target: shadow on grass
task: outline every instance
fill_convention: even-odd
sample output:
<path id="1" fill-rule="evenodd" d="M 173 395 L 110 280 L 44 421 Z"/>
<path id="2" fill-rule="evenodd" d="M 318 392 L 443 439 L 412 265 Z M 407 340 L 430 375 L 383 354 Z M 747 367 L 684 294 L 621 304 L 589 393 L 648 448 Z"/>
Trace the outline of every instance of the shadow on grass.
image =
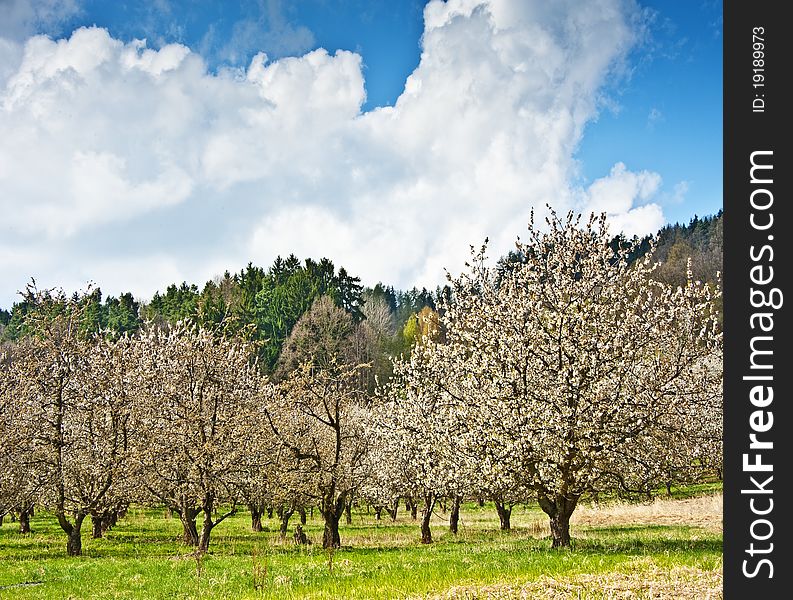
<path id="1" fill-rule="evenodd" d="M 689 535 L 694 531 L 701 528 L 682 525 L 651 525 L 639 524 L 637 525 L 592 526 L 579 528 L 581 532 L 588 532 L 595 536 L 606 534 L 637 534 L 660 533 L 667 532 L 671 534 L 684 535 Z"/>
<path id="2" fill-rule="evenodd" d="M 669 538 L 656 538 L 645 540 L 638 539 L 612 540 L 607 541 L 582 538 L 575 538 L 573 542 L 573 550 L 578 553 L 589 554 L 620 554 L 635 555 L 677 553 L 722 553 L 723 547 L 721 539 L 708 538 L 704 539 Z"/>
<path id="3" fill-rule="evenodd" d="M 628 537 L 615 539 L 612 535 L 646 533 L 648 527 L 612 527 L 593 530 L 591 537 L 574 537 L 569 551 L 581 554 L 610 554 L 641 555 L 660 553 L 722 552 L 721 538 L 711 537 L 699 539 L 687 537 L 678 530 L 674 536 L 644 538 Z M 522 553 L 555 553 L 561 551 L 551 548 L 550 536 L 538 538 L 518 533 L 499 532 L 499 538 L 488 537 L 477 532 L 476 536 L 455 538 L 448 535 L 429 545 L 400 544 L 371 546 L 346 545 L 335 552 L 349 556 L 376 554 L 380 556 L 397 555 L 409 552 L 457 553 L 461 546 L 469 545 L 474 553 L 504 550 Z M 192 557 L 194 549 L 157 538 L 135 538 L 136 544 L 122 543 L 117 539 L 84 548 L 83 556 L 74 558 L 80 560 L 97 558 L 148 559 L 179 559 Z M 321 546 L 301 547 L 285 544 L 272 544 L 267 539 L 253 540 L 239 536 L 230 536 L 239 541 L 235 547 L 228 536 L 209 548 L 209 557 L 219 558 L 250 555 L 261 551 L 261 544 L 266 545 L 266 553 L 270 555 L 320 556 L 327 553 Z M 37 561 L 67 558 L 64 539 L 63 545 L 45 544 L 26 544 L 22 548 L 4 544 L 3 561 Z M 475 544 L 478 540 L 488 542 L 486 548 Z M 650 527 L 657 532 L 662 532 L 665 527 Z M 507 543 L 509 547 L 499 548 L 499 541 Z M 613 534 L 607 539 L 601 539 L 602 535 Z"/>

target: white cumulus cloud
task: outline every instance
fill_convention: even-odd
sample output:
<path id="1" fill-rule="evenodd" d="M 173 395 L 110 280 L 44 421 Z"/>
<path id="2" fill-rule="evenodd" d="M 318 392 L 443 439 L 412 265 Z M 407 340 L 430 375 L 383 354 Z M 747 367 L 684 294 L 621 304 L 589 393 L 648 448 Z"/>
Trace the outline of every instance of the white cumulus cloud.
<path id="1" fill-rule="evenodd" d="M 587 123 L 596 116 L 604 83 L 618 71 L 635 39 L 636 7 L 628 1 L 433 0 L 426 5 L 421 60 L 394 106 L 361 113 L 366 93 L 361 57 L 354 52 L 318 50 L 273 61 L 260 52 L 247 67 L 210 73 L 200 55 L 176 43 L 152 51 L 143 41 L 122 42 L 100 28 L 83 28 L 58 41 L 38 35 L 21 42 L 0 39 L 18 62 L 0 85 L 0 231 L 4 247 L 14 248 L 14 262 L 0 261 L 0 278 L 19 288 L 21 272 L 47 283 L 65 285 L 87 275 L 110 293 L 125 291 L 125 272 L 144 296 L 180 278 L 200 283 L 225 267 L 236 271 L 249 261 L 267 266 L 278 253 L 330 258 L 370 284 L 380 280 L 400 286 L 442 284 L 444 268 L 458 272 L 470 246 L 491 237 L 494 257 L 506 251 L 525 226 L 531 208 L 604 210 L 628 233 L 646 233 L 664 222 L 661 209 L 653 202 L 661 177 L 648 171 L 633 173 L 620 163 L 585 190 L 575 184 L 577 169 L 574 155 Z M 8 304 L 13 291 L 5 289 L 0 304 Z M 171 277 L 160 282 L 152 274 Z"/>
<path id="2" fill-rule="evenodd" d="M 665 221 L 660 205 L 649 201 L 657 196 L 662 182 L 659 174 L 645 170 L 637 172 L 629 171 L 624 163 L 620 162 L 613 166 L 609 174 L 594 181 L 584 193 L 583 212 L 607 213 L 611 228 L 614 232 L 623 231 L 629 234 L 644 235 L 656 233 Z"/>

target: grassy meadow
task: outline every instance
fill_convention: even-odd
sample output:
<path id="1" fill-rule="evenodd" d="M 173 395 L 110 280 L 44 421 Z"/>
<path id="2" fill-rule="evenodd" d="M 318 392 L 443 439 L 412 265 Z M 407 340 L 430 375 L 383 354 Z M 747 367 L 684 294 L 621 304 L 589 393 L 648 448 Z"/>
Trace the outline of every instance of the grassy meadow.
<path id="1" fill-rule="evenodd" d="M 31 522 L 33 534 L 21 536 L 8 518 L 0 529 L 0 599 L 71 598 L 177 599 L 268 598 L 552 598 L 649 598 L 704 599 L 721 597 L 722 545 L 720 486 L 703 486 L 676 492 L 675 497 L 638 505 L 619 503 L 580 506 L 572 518 L 573 549 L 551 551 L 545 515 L 535 506 L 517 506 L 512 513 L 512 531 L 501 533 L 493 505 L 466 504 L 461 512 L 460 533 L 455 537 L 448 532 L 447 516 L 437 507 L 433 522 L 433 545 L 420 545 L 419 527 L 403 509 L 394 523 L 387 516 L 379 522 L 364 510 L 353 513 L 353 524 L 341 526 L 342 548 L 331 554 L 321 548 L 322 523 L 316 511 L 305 528 L 312 545 L 297 548 L 290 537 L 298 518 L 291 520 L 288 540 L 279 540 L 277 519 L 265 520 L 265 532 L 251 533 L 248 513 L 244 510 L 215 528 L 209 554 L 199 559 L 180 543 L 181 527 L 178 518 L 167 518 L 163 511 L 134 508 L 102 539 L 90 539 L 90 522 L 84 528 L 83 557 L 66 557 L 65 536 L 51 516 L 39 511 Z"/>

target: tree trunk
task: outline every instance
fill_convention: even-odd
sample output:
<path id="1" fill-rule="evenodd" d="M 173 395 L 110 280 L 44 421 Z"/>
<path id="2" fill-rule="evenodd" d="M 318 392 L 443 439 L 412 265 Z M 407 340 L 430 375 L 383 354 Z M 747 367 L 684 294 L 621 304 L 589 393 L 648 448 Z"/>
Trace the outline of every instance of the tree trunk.
<path id="1" fill-rule="evenodd" d="M 199 542 L 199 537 L 197 529 L 196 520 L 199 510 L 193 507 L 187 506 L 175 511 L 179 515 L 183 528 L 183 541 L 185 545 L 197 546 Z"/>
<path id="2" fill-rule="evenodd" d="M 101 525 L 103 534 L 116 525 L 120 516 L 120 510 L 110 510 L 105 516 L 102 521 Z"/>
<path id="3" fill-rule="evenodd" d="M 92 538 L 97 539 L 102 538 L 104 528 L 103 527 L 103 519 L 100 513 L 99 514 L 91 515 L 92 527 Z"/>
<path id="4" fill-rule="evenodd" d="M 33 512 L 33 508 L 32 504 L 23 503 L 20 508 L 19 515 L 19 532 L 23 534 L 27 534 L 31 533 L 30 518 Z"/>
<path id="5" fill-rule="evenodd" d="M 331 548 L 336 549 L 340 548 L 339 520 L 340 514 L 338 517 L 332 510 L 322 514 L 326 524 L 325 525 L 323 535 L 323 549 L 329 549 Z"/>
<path id="6" fill-rule="evenodd" d="M 374 510 L 375 519 L 380 522 L 381 518 L 382 507 L 378 506 L 376 506 Z"/>
<path id="7" fill-rule="evenodd" d="M 211 508 L 209 511 L 205 511 L 201 532 L 199 537 L 197 551 L 202 554 L 208 552 L 210 541 L 211 532 L 215 524 L 212 520 L 211 515 Z"/>
<path id="8" fill-rule="evenodd" d="M 330 498 L 326 498 L 322 505 L 321 510 L 325 525 L 323 535 L 323 549 L 336 549 L 340 548 L 339 520 L 344 510 L 346 502 L 346 494 L 341 494 L 335 502 Z"/>
<path id="9" fill-rule="evenodd" d="M 459 520 L 460 509 L 461 503 L 461 496 L 454 496 L 452 504 L 450 518 L 450 532 L 456 536 L 458 532 Z"/>
<path id="10" fill-rule="evenodd" d="M 345 510 L 344 508 L 345 516 L 345 521 L 347 525 L 352 525 L 352 516 L 351 512 L 352 504 L 352 498 L 351 496 L 345 504 Z"/>
<path id="11" fill-rule="evenodd" d="M 182 519 L 183 533 L 183 541 L 185 545 L 197 546 L 199 542 L 196 520 L 194 519 Z"/>
<path id="12" fill-rule="evenodd" d="M 399 506 L 399 500 L 398 498 L 394 501 L 392 509 L 387 509 L 387 510 L 391 518 L 392 522 L 395 522 L 397 518 L 397 514 Z"/>
<path id="13" fill-rule="evenodd" d="M 82 551 L 81 527 L 86 515 L 82 512 L 78 511 L 75 517 L 74 524 L 70 523 L 63 512 L 57 512 L 56 517 L 62 529 L 67 535 L 67 554 L 70 556 L 80 556 Z"/>
<path id="14" fill-rule="evenodd" d="M 262 518 L 263 510 L 261 505 L 253 503 L 247 504 L 251 515 L 251 527 L 252 531 L 256 532 L 260 532 L 263 530 L 262 523 Z"/>
<path id="15" fill-rule="evenodd" d="M 509 531 L 511 528 L 511 521 L 510 523 L 512 509 L 512 505 L 496 500 L 494 501 L 500 522 L 500 529 L 503 531 Z"/>
<path id="16" fill-rule="evenodd" d="M 300 518 L 301 525 L 306 525 L 307 521 L 307 515 L 306 511 L 304 507 L 300 506 L 297 510 L 299 514 Z"/>
<path id="17" fill-rule="evenodd" d="M 119 509 L 109 509 L 100 512 L 98 511 L 91 512 L 92 530 L 92 538 L 97 539 L 102 538 L 105 532 L 113 526 L 117 521 Z"/>
<path id="18" fill-rule="evenodd" d="M 214 527 L 221 519 L 216 522 L 212 519 L 214 508 L 214 495 L 207 492 L 203 499 L 201 510 L 203 513 L 203 519 L 201 531 L 198 540 L 197 552 L 201 554 L 208 552 L 210 542 L 211 532 Z"/>
<path id="19" fill-rule="evenodd" d="M 552 544 L 552 548 L 567 547 L 571 546 L 571 540 L 569 528 L 570 515 L 560 512 L 555 516 L 550 518 L 550 526 L 553 540 Z"/>
<path id="20" fill-rule="evenodd" d="M 216 526 L 228 517 L 236 514 L 236 504 L 232 506 L 230 511 L 224 514 L 216 513 L 214 502 L 215 498 L 213 493 L 209 493 L 203 498 L 201 510 L 204 514 L 201 532 L 198 538 L 197 551 L 200 555 L 207 552 L 210 544 L 211 533 L 215 526 Z M 215 518 L 213 521 L 213 513 L 215 513 Z"/>
<path id="21" fill-rule="evenodd" d="M 430 521 L 435 503 L 435 495 L 430 493 L 424 496 L 424 507 L 422 512 L 421 529 L 421 544 L 429 544 L 433 542 L 430 526 Z"/>
<path id="22" fill-rule="evenodd" d="M 82 544 L 81 533 L 80 528 L 75 527 L 72 532 L 68 534 L 67 543 L 67 554 L 70 556 L 80 556 L 82 552 Z"/>
<path id="23" fill-rule="evenodd" d="M 570 525 L 570 518 L 578 502 L 579 496 L 566 497 L 558 496 L 552 501 L 547 496 L 541 495 L 538 498 L 541 509 L 549 516 L 550 522 L 550 529 L 552 537 L 552 548 L 562 548 L 571 546 Z"/>
<path id="24" fill-rule="evenodd" d="M 124 518 L 126 514 L 128 509 L 128 505 L 121 505 L 118 509 L 113 511 L 111 519 L 110 526 L 115 526 L 120 518 Z"/>
<path id="25" fill-rule="evenodd" d="M 294 512 L 294 508 L 290 507 L 283 507 L 280 511 L 280 528 L 279 532 L 282 539 L 285 539 L 288 531 L 288 524 L 291 517 Z"/>
<path id="26" fill-rule="evenodd" d="M 418 507 L 418 503 L 412 498 L 406 498 L 405 505 L 406 503 L 406 509 L 410 512 L 412 520 L 417 520 Z"/>
<path id="27" fill-rule="evenodd" d="M 293 537 L 294 541 L 296 545 L 307 545 L 310 543 L 305 533 L 302 528 L 302 525 L 297 525 Z"/>

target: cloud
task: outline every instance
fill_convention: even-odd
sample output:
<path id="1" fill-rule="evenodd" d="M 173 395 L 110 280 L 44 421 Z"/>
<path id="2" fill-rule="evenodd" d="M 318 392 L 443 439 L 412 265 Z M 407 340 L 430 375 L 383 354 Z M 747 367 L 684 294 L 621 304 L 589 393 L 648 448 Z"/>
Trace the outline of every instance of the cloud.
<path id="1" fill-rule="evenodd" d="M 680 181 L 674 185 L 672 193 L 669 198 L 669 202 L 675 204 L 682 204 L 684 201 L 690 185 L 688 181 Z"/>
<path id="2" fill-rule="evenodd" d="M 647 171 L 633 172 L 629 171 L 624 163 L 620 162 L 613 166 L 608 176 L 598 179 L 589 186 L 587 193 L 588 200 L 586 210 L 596 212 L 605 212 L 610 215 L 628 212 L 636 201 L 643 202 L 654 196 L 660 188 L 662 178 L 656 173 Z"/>
<path id="3" fill-rule="evenodd" d="M 81 9 L 79 0 L 0 0 L 0 89 L 20 64 L 22 57 L 22 42 L 31 35 L 40 30 L 57 31 L 69 19 L 79 14 Z"/>
<path id="4" fill-rule="evenodd" d="M 21 41 L 41 29 L 51 30 L 59 27 L 70 18 L 78 14 L 81 9 L 79 0 L 0 0 L 0 13 L 2 17 L 0 21 L 0 38 L 5 38 L 12 41 Z"/>
<path id="5" fill-rule="evenodd" d="M 645 170 L 637 172 L 629 171 L 624 163 L 620 162 L 613 166 L 608 176 L 595 180 L 583 194 L 585 213 L 606 213 L 609 218 L 611 230 L 615 233 L 622 231 L 628 234 L 644 235 L 656 233 L 665 221 L 660 205 L 649 201 L 657 196 L 662 182 L 659 174 Z M 675 192 L 679 191 L 676 185 Z"/>
<path id="6" fill-rule="evenodd" d="M 204 50 L 210 53 L 221 62 L 237 66 L 241 64 L 245 59 L 258 51 L 281 57 L 305 52 L 315 45 L 315 36 L 307 27 L 291 23 L 287 17 L 285 9 L 281 0 L 260 0 L 254 13 L 233 23 L 230 39 L 216 48 L 215 30 L 210 26 L 204 39 Z"/>
<path id="7" fill-rule="evenodd" d="M 647 121 L 647 129 L 653 130 L 656 124 L 663 121 L 664 117 L 663 113 L 659 108 L 654 107 L 649 110 Z"/>
<path id="8" fill-rule="evenodd" d="M 186 137 L 168 140 L 165 148 L 158 148 L 158 139 L 169 138 L 169 131 L 178 128 L 178 88 L 167 74 L 175 70 L 190 71 L 187 48 L 171 45 L 158 52 L 145 49 L 141 42 L 125 45 L 113 39 L 102 29 L 77 29 L 69 39 L 56 42 L 40 35 L 27 41 L 21 65 L 7 83 L 0 100 L 0 175 L 1 207 L 7 212 L 6 225 L 26 236 L 42 235 L 46 239 L 74 236 L 95 225 L 118 221 L 187 199 L 193 184 L 192 168 L 180 154 L 177 146 L 188 141 Z M 201 72 L 201 65 L 194 65 L 188 77 Z"/>
<path id="9" fill-rule="evenodd" d="M 272 61 L 261 52 L 244 69 L 228 68 L 211 73 L 201 56 L 176 43 L 152 51 L 140 40 L 125 44 L 98 28 L 82 28 L 57 42 L 41 36 L 27 39 L 16 67 L 0 90 L 0 208 L 5 216 L 3 237 L 18 250 L 14 270 L 0 263 L 0 277 L 15 286 L 20 272 L 36 276 L 46 285 L 92 278 L 107 292 L 118 293 L 134 284 L 145 297 L 174 280 L 202 281 L 227 268 L 235 270 L 250 261 L 267 266 L 278 253 L 330 258 L 370 284 L 380 280 L 399 286 L 442 284 L 444 268 L 456 274 L 467 257 L 468 247 L 490 236 L 493 257 L 507 251 L 525 227 L 531 207 L 606 209 L 618 226 L 640 234 L 664 220 L 652 198 L 661 182 L 657 174 L 629 172 L 623 164 L 585 190 L 574 183 L 578 168 L 573 157 L 587 123 L 597 115 L 606 82 L 618 72 L 635 40 L 636 6 L 619 0 L 546 2 L 433 0 L 426 5 L 421 60 L 394 106 L 361 113 L 366 94 L 360 55 L 351 52 L 318 50 Z M 58 250 L 44 262 L 35 251 L 44 247 Z"/>

